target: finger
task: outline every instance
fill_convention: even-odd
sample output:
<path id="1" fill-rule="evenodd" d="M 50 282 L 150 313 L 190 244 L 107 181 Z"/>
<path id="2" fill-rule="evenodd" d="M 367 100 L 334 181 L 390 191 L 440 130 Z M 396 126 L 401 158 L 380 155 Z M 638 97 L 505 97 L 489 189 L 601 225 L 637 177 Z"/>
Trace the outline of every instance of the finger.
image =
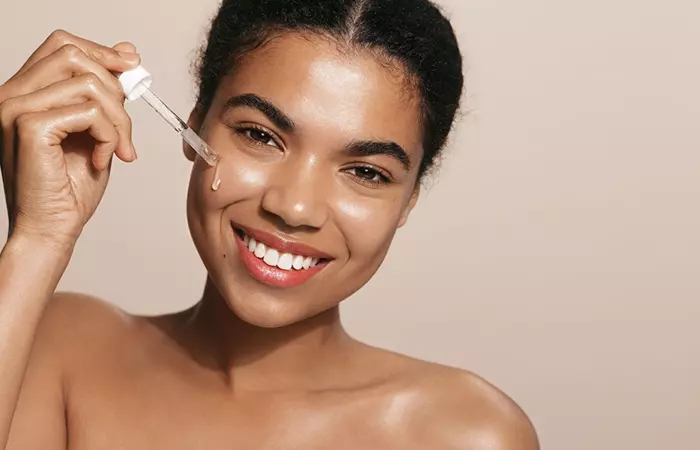
<path id="1" fill-rule="evenodd" d="M 90 101 L 51 110 L 29 113 L 18 117 L 16 121 L 18 135 L 22 146 L 31 149 L 45 147 L 54 151 L 45 156 L 49 158 L 57 157 L 59 152 L 63 152 L 61 144 L 70 134 L 83 132 L 87 132 L 97 143 L 91 155 L 91 161 L 96 169 L 103 170 L 108 167 L 111 158 L 117 148 L 120 136 L 99 102 Z"/>
<path id="2" fill-rule="evenodd" d="M 115 50 L 121 53 L 136 54 L 137 52 L 136 48 L 132 43 L 128 42 L 121 42 L 111 47 Z"/>
<path id="3" fill-rule="evenodd" d="M 63 80 L 76 76 L 89 73 L 96 75 L 104 85 L 118 101 L 123 102 L 124 98 L 124 92 L 118 80 L 104 67 L 90 58 L 78 47 L 71 44 L 67 44 L 37 63 L 16 80 L 20 95 L 36 91 Z"/>
<path id="4" fill-rule="evenodd" d="M 138 54 L 130 52 L 121 53 L 113 48 L 107 47 L 77 36 L 62 30 L 56 30 L 39 46 L 17 73 L 16 75 L 20 75 L 40 61 L 56 51 L 66 45 L 72 45 L 81 49 L 85 54 L 108 70 L 120 73 L 136 67 L 140 62 L 140 58 Z"/>
<path id="5" fill-rule="evenodd" d="M 90 72 L 82 75 L 65 80 L 24 96 L 12 98 L 0 106 L 0 120 L 3 124 L 3 129 L 8 128 L 20 116 L 28 113 L 54 109 L 87 101 L 95 101 L 100 103 L 119 134 L 119 145 L 116 151 L 117 157 L 126 162 L 131 162 L 136 159 L 136 156 L 132 141 L 132 128 L 131 119 L 120 102 L 116 101 L 103 85 L 98 77 Z"/>

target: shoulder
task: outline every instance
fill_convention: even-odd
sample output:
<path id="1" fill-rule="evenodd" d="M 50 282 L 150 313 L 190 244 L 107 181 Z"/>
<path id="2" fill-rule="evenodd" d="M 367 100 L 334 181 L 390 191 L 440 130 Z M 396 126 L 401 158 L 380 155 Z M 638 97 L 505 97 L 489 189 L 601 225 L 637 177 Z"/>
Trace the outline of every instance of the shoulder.
<path id="1" fill-rule="evenodd" d="M 521 408 L 508 396 L 493 385 L 474 373 L 420 361 L 415 363 L 415 369 L 411 371 L 409 389 L 413 394 L 416 403 L 410 409 L 408 428 L 412 442 L 431 448 L 449 450 L 539 450 L 539 444 L 536 432 L 530 420 Z"/>
<path id="2" fill-rule="evenodd" d="M 54 448 L 56 443 L 65 440 L 68 401 L 67 388 L 73 380 L 74 375 L 88 372 L 107 358 L 113 351 L 100 352 L 99 348 L 105 342 L 116 342 L 123 333 L 124 315 L 109 305 L 86 296 L 75 294 L 57 294 L 49 302 L 36 330 L 29 360 L 23 376 L 22 387 L 13 416 L 9 448 Z M 41 429 L 42 433 L 36 433 L 36 429 Z"/>
<path id="3" fill-rule="evenodd" d="M 65 440 L 66 419 L 76 387 L 99 383 L 113 388 L 119 386 L 120 374 L 115 370 L 125 366 L 124 361 L 129 362 L 128 356 L 137 353 L 132 350 L 155 340 L 151 336 L 157 335 L 157 329 L 150 320 L 130 316 L 112 305 L 89 296 L 71 293 L 55 294 L 48 304 L 36 332 L 28 364 L 24 375 L 22 389 L 14 413 L 9 448 L 46 448 Z M 89 393 L 100 392 L 93 389 L 88 389 Z"/>
<path id="4" fill-rule="evenodd" d="M 49 357 L 60 364 L 63 373 L 67 375 L 78 367 L 84 368 L 88 362 L 98 363 L 102 359 L 118 354 L 119 350 L 132 345 L 144 335 L 144 331 L 148 326 L 150 320 L 130 315 L 115 306 L 92 296 L 69 292 L 55 293 L 45 311 L 38 329 L 33 351 L 35 357 Z"/>
<path id="5" fill-rule="evenodd" d="M 86 344 L 97 339 L 108 338 L 125 331 L 136 324 L 140 319 L 129 315 L 118 308 L 102 300 L 88 295 L 69 292 L 55 293 L 42 318 L 39 331 L 42 337 L 46 337 L 58 343 L 69 341 L 73 343 L 77 340 L 86 339 Z"/>
<path id="6" fill-rule="evenodd" d="M 47 307 L 44 317 L 47 325 L 57 320 L 69 320 L 74 321 L 78 319 L 90 318 L 98 321 L 103 324 L 107 322 L 115 323 L 122 322 L 132 317 L 117 307 L 105 301 L 90 295 L 73 292 L 57 292 L 53 296 Z"/>
<path id="7" fill-rule="evenodd" d="M 523 410 L 506 394 L 484 379 L 473 373 L 444 367 L 436 369 L 436 382 L 430 389 L 435 399 L 435 417 L 445 424 L 442 430 L 452 448 L 458 449 L 519 450 L 539 450 L 539 444 L 533 425 Z"/>

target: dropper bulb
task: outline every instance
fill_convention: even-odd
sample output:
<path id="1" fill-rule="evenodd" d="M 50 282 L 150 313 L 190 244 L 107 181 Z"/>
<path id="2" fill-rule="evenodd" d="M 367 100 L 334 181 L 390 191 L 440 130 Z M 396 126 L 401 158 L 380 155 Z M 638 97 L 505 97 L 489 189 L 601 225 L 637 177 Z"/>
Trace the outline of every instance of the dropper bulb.
<path id="1" fill-rule="evenodd" d="M 134 69 L 130 70 L 119 75 L 118 79 L 122 87 L 127 101 L 132 101 L 137 99 L 143 95 L 151 86 L 153 80 L 151 74 L 140 65 Z"/>

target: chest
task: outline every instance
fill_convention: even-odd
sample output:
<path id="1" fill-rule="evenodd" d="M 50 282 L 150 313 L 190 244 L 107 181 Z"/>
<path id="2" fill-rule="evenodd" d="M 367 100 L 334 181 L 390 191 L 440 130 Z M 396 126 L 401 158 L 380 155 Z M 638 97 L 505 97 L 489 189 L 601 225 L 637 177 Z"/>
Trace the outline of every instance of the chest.
<path id="1" fill-rule="evenodd" d="M 196 386 L 185 386 L 165 380 L 159 383 L 94 383 L 74 392 L 70 399 L 67 414 L 68 450 L 177 450 L 194 449 L 221 450 L 254 449 L 258 450 L 327 449 L 410 449 L 410 445 L 401 437 L 407 435 L 400 424 L 387 419 L 382 403 L 376 399 L 359 394 L 343 393 L 314 396 L 265 395 L 242 398 L 223 397 Z"/>

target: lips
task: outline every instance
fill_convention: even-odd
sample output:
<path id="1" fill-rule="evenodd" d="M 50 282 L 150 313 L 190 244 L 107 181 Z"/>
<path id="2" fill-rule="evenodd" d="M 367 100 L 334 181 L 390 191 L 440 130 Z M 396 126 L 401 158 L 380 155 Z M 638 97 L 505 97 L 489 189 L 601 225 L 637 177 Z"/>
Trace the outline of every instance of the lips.
<path id="1" fill-rule="evenodd" d="M 243 229 L 233 224 L 237 245 L 241 259 L 249 273 L 253 278 L 262 283 L 273 287 L 288 288 L 295 287 L 303 284 L 324 269 L 332 258 L 328 255 L 304 244 L 281 239 L 268 233 L 248 228 Z"/>
<path id="2" fill-rule="evenodd" d="M 302 243 L 280 238 L 272 234 L 259 230 L 232 224 L 234 230 L 241 234 L 246 235 L 268 246 L 276 249 L 282 253 L 286 252 L 299 255 L 310 256 L 313 258 L 330 260 L 333 257 L 312 247 Z"/>

